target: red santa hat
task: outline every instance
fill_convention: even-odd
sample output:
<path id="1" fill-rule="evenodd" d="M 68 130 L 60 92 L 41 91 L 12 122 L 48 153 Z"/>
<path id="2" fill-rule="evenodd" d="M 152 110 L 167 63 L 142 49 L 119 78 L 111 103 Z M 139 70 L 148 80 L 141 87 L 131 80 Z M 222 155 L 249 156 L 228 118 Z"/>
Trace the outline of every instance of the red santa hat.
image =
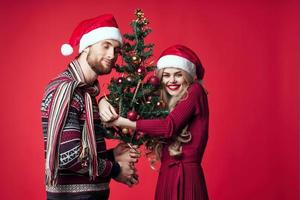
<path id="1" fill-rule="evenodd" d="M 113 15 L 109 14 L 105 14 L 94 18 L 85 20 L 83 21 L 76 27 L 71 36 L 68 44 L 63 44 L 61 47 L 61 53 L 65 56 L 71 55 L 75 46 L 79 45 L 79 53 L 80 53 L 86 48 L 89 46 L 94 44 L 102 40 L 109 39 L 113 39 L 119 41 L 122 45 L 122 36 L 119 29 L 115 19 Z"/>
<path id="2" fill-rule="evenodd" d="M 163 51 L 157 63 L 157 66 L 158 70 L 161 69 L 171 67 L 175 67 L 183 70 L 189 73 L 192 77 L 196 76 L 198 80 L 202 80 L 204 75 L 204 69 L 198 57 L 192 50 L 185 46 L 181 45 L 175 45 L 170 47 Z"/>

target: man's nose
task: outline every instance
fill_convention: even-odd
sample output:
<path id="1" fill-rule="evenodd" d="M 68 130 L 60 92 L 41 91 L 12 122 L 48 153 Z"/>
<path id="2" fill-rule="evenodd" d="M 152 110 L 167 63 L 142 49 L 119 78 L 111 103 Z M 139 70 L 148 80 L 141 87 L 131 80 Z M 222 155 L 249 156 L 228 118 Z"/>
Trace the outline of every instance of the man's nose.
<path id="1" fill-rule="evenodd" d="M 108 51 L 108 58 L 113 59 L 114 59 L 115 55 L 114 48 L 110 48 Z"/>

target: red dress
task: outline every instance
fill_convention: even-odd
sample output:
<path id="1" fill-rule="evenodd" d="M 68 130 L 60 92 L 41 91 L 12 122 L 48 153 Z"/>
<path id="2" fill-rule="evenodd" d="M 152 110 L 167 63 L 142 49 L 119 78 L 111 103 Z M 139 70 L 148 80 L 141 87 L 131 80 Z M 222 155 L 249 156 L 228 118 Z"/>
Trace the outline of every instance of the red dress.
<path id="1" fill-rule="evenodd" d="M 204 153 L 208 138 L 208 124 L 209 114 L 207 96 L 205 91 L 201 84 L 195 81 L 188 89 L 188 95 L 181 100 L 165 119 L 139 120 L 137 122 L 137 131 L 144 132 L 152 136 L 162 136 L 166 138 L 172 137 L 172 135 L 179 134 L 188 123 L 189 127 L 188 129 L 192 135 L 192 140 L 188 143 L 182 144 L 182 155 L 178 157 L 170 157 L 168 149 L 168 144 L 164 146 L 162 151 L 161 166 L 156 188 L 155 199 L 158 200 L 208 200 L 208 195 L 203 171 L 201 165 L 201 161 Z"/>

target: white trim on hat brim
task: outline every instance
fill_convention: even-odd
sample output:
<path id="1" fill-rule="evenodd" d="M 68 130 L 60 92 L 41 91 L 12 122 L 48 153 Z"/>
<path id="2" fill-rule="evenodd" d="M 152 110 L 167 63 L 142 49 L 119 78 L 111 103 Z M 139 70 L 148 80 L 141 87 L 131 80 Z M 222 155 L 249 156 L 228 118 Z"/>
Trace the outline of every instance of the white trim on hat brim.
<path id="1" fill-rule="evenodd" d="M 95 29 L 83 35 L 80 41 L 79 48 L 79 53 L 80 53 L 86 48 L 89 46 L 94 44 L 102 40 L 111 39 L 119 41 L 122 45 L 122 36 L 118 28 L 112 27 L 101 27 L 96 29 Z"/>
<path id="2" fill-rule="evenodd" d="M 196 68 L 194 63 L 183 57 L 175 55 L 165 55 L 167 56 L 163 56 L 158 60 L 157 65 L 158 70 L 160 69 L 172 67 L 181 69 L 187 72 L 192 76 L 195 77 L 196 75 Z"/>

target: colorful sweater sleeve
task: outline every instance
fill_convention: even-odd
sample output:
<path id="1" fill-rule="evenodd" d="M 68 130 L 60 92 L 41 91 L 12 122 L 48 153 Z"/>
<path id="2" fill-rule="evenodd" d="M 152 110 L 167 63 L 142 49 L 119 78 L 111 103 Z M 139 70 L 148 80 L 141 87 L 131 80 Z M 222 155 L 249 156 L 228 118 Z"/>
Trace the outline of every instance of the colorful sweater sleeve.
<path id="1" fill-rule="evenodd" d="M 193 83 L 188 89 L 187 96 L 182 99 L 170 113 L 165 119 L 138 120 L 136 126 L 136 130 L 139 131 L 144 132 L 151 136 L 159 136 L 163 137 L 168 138 L 177 133 L 181 131 L 190 121 L 196 114 L 200 112 L 200 108 L 199 106 L 200 100 L 200 96 L 202 92 L 202 89 L 199 83 Z"/>
<path id="2" fill-rule="evenodd" d="M 63 129 L 60 147 L 60 168 L 65 169 L 71 170 L 78 173 L 88 173 L 88 167 L 81 161 L 79 157 L 81 152 L 81 138 L 84 121 L 80 119 L 80 115 L 84 109 L 84 105 L 83 96 L 75 91 L 74 97 L 71 103 L 68 116 L 65 125 Z M 98 153 L 98 168 L 99 166 L 98 172 L 99 176 L 104 177 L 110 176 L 112 171 L 112 167 L 117 167 L 115 163 L 111 160 L 106 157 L 107 152 Z M 102 142 L 104 142 L 100 140 L 96 142 L 97 147 L 103 144 L 97 144 Z"/>
<path id="3" fill-rule="evenodd" d="M 59 150 L 59 169 L 68 170 L 72 171 L 76 173 L 84 174 L 88 173 L 88 168 L 85 163 L 81 161 L 79 157 L 81 152 L 81 138 L 82 134 L 81 131 L 83 127 L 84 121 L 80 120 L 80 116 L 84 109 L 84 102 L 83 97 L 80 93 L 75 90 L 73 95 L 73 99 L 71 100 L 68 115 L 66 119 L 65 124 L 62 131 Z M 98 174 L 102 177 L 106 177 L 111 175 L 112 169 L 115 165 L 114 162 L 109 160 L 102 156 L 98 156 L 98 164 L 99 168 Z M 55 90 L 51 90 L 46 97 L 50 98 L 48 102 L 48 105 L 52 97 Z M 47 107 L 44 109 L 49 111 Z M 47 130 L 44 131 L 46 134 Z M 47 104 L 44 104 L 45 107 Z M 45 138 L 46 140 L 47 134 Z"/>

